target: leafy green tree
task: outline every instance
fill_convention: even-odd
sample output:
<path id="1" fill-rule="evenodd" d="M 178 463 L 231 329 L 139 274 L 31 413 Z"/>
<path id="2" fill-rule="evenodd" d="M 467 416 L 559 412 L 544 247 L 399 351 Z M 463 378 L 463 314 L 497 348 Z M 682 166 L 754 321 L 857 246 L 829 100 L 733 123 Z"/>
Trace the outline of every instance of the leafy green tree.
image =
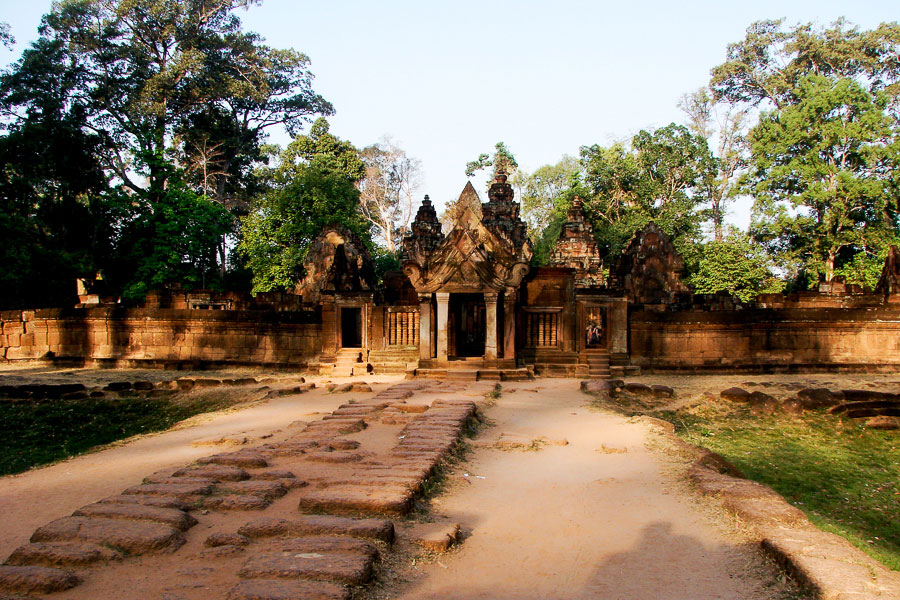
<path id="1" fill-rule="evenodd" d="M 851 78 L 834 79 L 810 74 L 799 81 L 795 90 L 796 102 L 765 114 L 751 133 L 752 165 L 744 183 L 755 198 L 753 224 L 754 237 L 768 245 L 775 253 L 784 255 L 785 267 L 820 275 L 830 282 L 843 261 L 851 260 L 859 252 L 874 256 L 897 236 L 898 227 L 895 179 L 900 160 L 900 143 L 890 117 L 885 111 L 886 99 L 883 95 L 874 96 Z"/>
<path id="2" fill-rule="evenodd" d="M 123 213 L 116 241 L 116 260 L 111 270 L 114 278 L 122 284 L 124 299 L 140 300 L 152 289 L 175 285 L 187 288 L 206 288 L 216 273 L 216 256 L 219 239 L 231 228 L 232 216 L 223 206 L 191 190 L 181 179 L 181 173 L 167 164 L 153 166 L 157 171 L 170 170 L 165 174 L 166 188 L 146 195 L 130 194 L 124 191 L 118 202 Z M 148 162 L 156 158 L 150 155 Z"/>
<path id="3" fill-rule="evenodd" d="M 716 166 L 705 139 L 692 133 L 685 127 L 674 123 L 651 132 L 642 130 L 632 140 L 630 149 L 621 143 L 609 147 L 593 146 L 581 148 L 581 159 L 585 174 L 584 184 L 591 191 L 585 202 L 585 209 L 594 226 L 595 235 L 606 260 L 616 258 L 636 231 L 653 221 L 667 233 L 689 266 L 695 264 L 702 222 L 707 216 L 701 207 L 707 200 L 703 194 L 702 179 L 708 171 Z"/>
<path id="4" fill-rule="evenodd" d="M 872 31 L 862 31 L 841 19 L 824 29 L 811 23 L 800 24 L 785 30 L 783 19 L 758 21 L 749 27 L 745 39 L 728 46 L 726 61 L 712 69 L 710 87 L 716 99 L 723 99 L 731 103 L 745 103 L 755 106 L 769 106 L 780 109 L 800 101 L 801 82 L 811 74 L 837 79 L 852 79 L 872 93 L 884 92 L 896 102 L 900 89 L 900 71 L 896 66 L 900 43 L 900 24 L 884 23 Z"/>
<path id="5" fill-rule="evenodd" d="M 366 168 L 365 177 L 357 183 L 360 191 L 360 209 L 365 218 L 372 224 L 375 233 L 382 241 L 388 254 L 396 254 L 403 236 L 407 233 L 410 221 L 414 212 L 414 200 L 421 183 L 421 162 L 417 159 L 408 157 L 405 152 L 388 138 L 376 144 L 365 147 L 360 154 Z"/>
<path id="6" fill-rule="evenodd" d="M 277 179 L 283 180 L 288 179 L 307 167 L 326 172 L 342 174 L 355 183 L 361 180 L 366 175 L 366 166 L 360 155 L 359 150 L 351 143 L 341 139 L 329 132 L 329 124 L 326 118 L 319 118 L 314 122 L 308 135 L 298 135 L 280 155 L 279 162 L 274 174 Z"/>
<path id="7" fill-rule="evenodd" d="M 489 167 L 493 167 L 493 175 L 492 179 L 501 173 L 511 177 L 518 167 L 518 164 L 512 152 L 507 148 L 503 141 L 496 143 L 493 156 L 486 154 L 481 154 L 473 161 L 467 163 L 465 173 L 467 177 L 473 177 L 475 172 Z"/>
<path id="8" fill-rule="evenodd" d="M 4 22 L 0 22 L 0 45 L 2 45 L 8 49 L 12 49 L 15 43 L 15 40 L 10 31 L 10 27 L 8 23 Z"/>
<path id="9" fill-rule="evenodd" d="M 688 280 L 697 294 L 713 294 L 721 291 L 725 291 L 745 302 L 752 301 L 759 293 L 776 293 L 783 290 L 785 283 L 774 275 L 775 263 L 762 246 L 754 243 L 748 235 L 733 228 L 724 239 L 710 241 L 703 246 L 696 273 L 692 274 Z"/>
<path id="10" fill-rule="evenodd" d="M 308 165 L 297 165 L 293 178 L 283 186 L 272 190 L 258 199 L 252 212 L 242 220 L 243 237 L 238 248 L 239 252 L 244 255 L 253 274 L 253 293 L 277 290 L 292 290 L 303 274 L 303 263 L 310 244 L 324 227 L 340 224 L 368 240 L 368 225 L 359 212 L 359 192 L 350 178 L 341 172 L 327 171 Z"/>

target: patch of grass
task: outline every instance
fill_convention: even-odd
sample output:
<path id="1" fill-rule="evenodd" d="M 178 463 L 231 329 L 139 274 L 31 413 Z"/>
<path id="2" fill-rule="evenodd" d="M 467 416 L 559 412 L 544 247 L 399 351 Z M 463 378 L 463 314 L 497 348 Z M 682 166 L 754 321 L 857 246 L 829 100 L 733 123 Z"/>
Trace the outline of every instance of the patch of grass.
<path id="1" fill-rule="evenodd" d="M 235 403 L 229 394 L 222 393 L 205 393 L 167 398 L 95 398 L 80 400 L 0 401 L 0 475 L 19 473 L 33 467 L 50 463 L 86 452 L 92 448 L 139 434 L 165 430 L 179 421 L 200 413 L 219 410 Z"/>
<path id="2" fill-rule="evenodd" d="M 690 443 L 710 449 L 734 464 L 749 478 L 770 486 L 807 514 L 811 521 L 822 529 L 843 536 L 856 546 L 892 569 L 900 570 L 900 477 L 900 436 L 895 432 L 866 429 L 859 420 L 837 418 L 821 411 L 809 412 L 797 417 L 782 414 L 754 416 L 746 406 L 699 401 L 686 409 L 649 411 L 646 414 L 667 420 L 675 425 L 677 434 Z"/>

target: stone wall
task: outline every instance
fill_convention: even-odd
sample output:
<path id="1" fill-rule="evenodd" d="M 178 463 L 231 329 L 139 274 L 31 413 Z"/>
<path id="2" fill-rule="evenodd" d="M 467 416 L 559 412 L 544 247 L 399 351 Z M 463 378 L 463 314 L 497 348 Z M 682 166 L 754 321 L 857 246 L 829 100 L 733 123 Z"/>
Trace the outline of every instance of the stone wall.
<path id="1" fill-rule="evenodd" d="M 817 369 L 836 369 L 882 371 L 900 370 L 900 311 L 896 308 L 873 308 L 869 309 L 756 309 L 712 312 L 698 311 L 664 312 L 635 311 L 630 314 L 629 346 L 631 362 L 645 370 L 778 371 Z"/>
<path id="2" fill-rule="evenodd" d="M 0 312 L 0 361 L 10 361 L 48 358 L 85 360 L 89 363 L 107 363 L 128 366 L 173 366 L 178 364 L 203 362 L 212 365 L 270 365 L 305 366 L 321 349 L 321 316 L 314 311 L 277 312 L 273 311 L 130 309 L 119 307 L 103 307 Z"/>

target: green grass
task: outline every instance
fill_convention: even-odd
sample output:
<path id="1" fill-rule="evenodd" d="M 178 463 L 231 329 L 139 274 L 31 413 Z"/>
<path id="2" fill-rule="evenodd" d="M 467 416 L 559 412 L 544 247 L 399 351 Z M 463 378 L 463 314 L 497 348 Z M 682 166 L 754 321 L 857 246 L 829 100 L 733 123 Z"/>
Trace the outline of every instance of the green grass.
<path id="1" fill-rule="evenodd" d="M 747 477 L 770 486 L 799 508 L 820 528 L 843 536 L 856 546 L 894 570 L 900 570 L 900 437 L 896 432 L 865 429 L 861 421 L 840 419 L 822 412 L 812 412 L 796 418 L 784 415 L 753 416 L 746 407 L 705 402 L 682 411 L 639 411 L 671 421 L 682 439 L 716 452 L 740 468 Z"/>
<path id="2" fill-rule="evenodd" d="M 205 393 L 173 398 L 110 398 L 75 400 L 6 400 L 0 401 L 0 475 L 19 473 L 32 467 L 50 463 L 85 452 L 97 446 L 106 444 L 138 434 L 164 430 L 181 420 L 200 413 L 219 409 L 233 404 L 226 394 Z"/>

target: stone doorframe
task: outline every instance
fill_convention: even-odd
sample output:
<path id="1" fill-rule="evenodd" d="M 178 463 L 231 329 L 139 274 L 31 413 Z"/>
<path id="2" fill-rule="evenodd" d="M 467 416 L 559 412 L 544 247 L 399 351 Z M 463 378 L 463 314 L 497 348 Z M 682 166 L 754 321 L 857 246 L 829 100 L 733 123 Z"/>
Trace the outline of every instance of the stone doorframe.
<path id="1" fill-rule="evenodd" d="M 369 348 L 369 319 L 370 303 L 359 301 L 347 301 L 337 300 L 335 304 L 336 309 L 334 338 L 337 349 L 343 349 L 343 343 L 342 318 L 341 311 L 346 308 L 355 308 L 360 309 L 361 316 L 360 323 L 360 333 L 361 341 L 360 348 L 365 349 Z"/>
<path id="2" fill-rule="evenodd" d="M 419 353 L 420 361 L 435 358 L 437 362 L 444 364 L 448 363 L 448 330 L 450 293 L 480 293 L 476 290 L 465 289 L 457 292 L 445 291 L 433 292 L 436 301 L 435 322 L 432 326 L 432 293 L 419 293 L 420 330 L 419 341 L 420 339 Z M 484 295 L 485 305 L 485 360 L 497 360 L 499 356 L 497 329 L 498 307 L 501 293 L 491 290 L 480 292 Z M 504 346 L 503 351 L 504 359 L 515 359 L 515 289 L 504 293 Z M 433 353 L 430 342 L 433 328 L 437 331 L 435 348 Z"/>
<path id="3" fill-rule="evenodd" d="M 598 308 L 604 311 L 605 316 L 606 340 L 606 347 L 610 354 L 611 359 L 628 359 L 628 328 L 627 299 L 619 297 L 576 294 L 578 334 L 576 338 L 576 351 L 581 352 L 585 350 L 587 345 L 584 334 L 586 326 L 587 315 L 590 308 Z"/>

